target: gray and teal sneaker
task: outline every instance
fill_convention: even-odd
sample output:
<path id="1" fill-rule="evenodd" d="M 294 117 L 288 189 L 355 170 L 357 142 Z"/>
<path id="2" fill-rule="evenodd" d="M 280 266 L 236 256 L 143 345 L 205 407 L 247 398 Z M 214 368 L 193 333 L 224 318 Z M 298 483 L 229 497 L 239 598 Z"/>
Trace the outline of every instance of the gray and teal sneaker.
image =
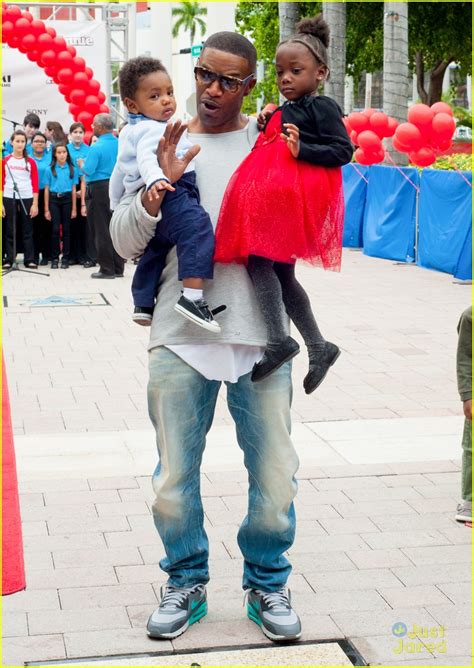
<path id="1" fill-rule="evenodd" d="M 147 624 L 147 633 L 152 638 L 174 638 L 185 632 L 187 628 L 207 614 L 207 602 L 205 586 L 201 584 L 186 588 L 177 588 L 171 585 L 163 585 L 160 590 L 161 600 L 159 607 L 152 613 Z"/>
<path id="2" fill-rule="evenodd" d="M 265 592 L 258 590 L 251 589 L 246 593 L 247 599 L 247 614 L 250 619 L 260 626 L 263 633 L 272 640 L 277 641 L 286 641 L 299 639 L 301 635 L 301 623 L 299 618 L 291 606 L 291 598 L 290 591 L 283 588 L 275 592 Z"/>
<path id="3" fill-rule="evenodd" d="M 456 521 L 463 522 L 472 522 L 472 502 L 463 500 L 457 505 L 456 515 L 455 516 Z"/>

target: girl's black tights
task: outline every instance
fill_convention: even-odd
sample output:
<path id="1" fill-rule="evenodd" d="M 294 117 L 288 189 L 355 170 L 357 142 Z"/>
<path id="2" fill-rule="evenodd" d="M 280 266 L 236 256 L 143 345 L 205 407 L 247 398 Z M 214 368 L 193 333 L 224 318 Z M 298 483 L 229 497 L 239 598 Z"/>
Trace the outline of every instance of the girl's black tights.
<path id="1" fill-rule="evenodd" d="M 284 308 L 302 336 L 310 354 L 323 350 L 325 341 L 320 331 L 312 311 L 310 301 L 305 291 L 295 277 L 295 264 L 283 263 L 252 255 L 248 260 L 248 271 L 255 287 L 256 294 L 267 328 L 268 342 L 273 344 L 283 342 L 288 336 L 285 324 Z"/>

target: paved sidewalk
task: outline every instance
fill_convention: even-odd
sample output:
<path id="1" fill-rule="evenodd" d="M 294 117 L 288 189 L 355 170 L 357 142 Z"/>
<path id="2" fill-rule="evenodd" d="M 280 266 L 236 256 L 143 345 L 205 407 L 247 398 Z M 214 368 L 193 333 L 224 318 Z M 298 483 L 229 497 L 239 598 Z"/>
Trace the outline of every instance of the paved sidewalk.
<path id="1" fill-rule="evenodd" d="M 241 559 L 235 536 L 246 507 L 245 472 L 222 394 L 203 463 L 202 486 L 211 551 L 210 614 L 174 642 L 149 641 L 144 632 L 145 620 L 157 604 L 164 577 L 157 563 L 163 551 L 152 522 L 150 473 L 155 464 L 153 436 L 146 414 L 146 332 L 130 322 L 129 285 L 133 267 L 127 264 L 126 279 L 92 282 L 87 271 L 74 267 L 44 279 L 19 274 L 4 279 L 4 295 L 18 304 L 4 308 L 4 342 L 11 396 L 21 496 L 28 590 L 3 599 L 3 665 L 103 657 L 94 665 L 117 665 L 121 656 L 125 665 L 159 665 L 159 656 L 176 652 L 175 665 L 189 665 L 189 651 L 272 646 L 244 615 L 240 585 Z M 364 257 L 360 253 L 345 251 L 344 273 L 335 276 L 302 267 L 300 275 L 316 306 L 324 334 L 341 344 L 345 352 L 316 396 L 306 397 L 300 388 L 306 361 L 303 353 L 295 361 L 294 442 L 300 458 L 297 540 L 289 553 L 294 569 L 289 584 L 304 627 L 303 641 L 348 639 L 369 664 L 471 665 L 471 530 L 452 520 L 460 488 L 459 460 L 462 425 L 454 371 L 457 319 L 470 300 L 470 287 L 454 284 L 449 276 Z M 102 292 L 111 306 L 30 309 L 17 303 L 27 296 L 76 295 Z M 397 622 L 445 634 L 430 651 L 426 637 L 396 653 L 401 641 L 391 631 Z M 283 665 L 296 664 L 299 653 L 288 648 Z M 227 651 L 230 666 L 235 655 Z"/>

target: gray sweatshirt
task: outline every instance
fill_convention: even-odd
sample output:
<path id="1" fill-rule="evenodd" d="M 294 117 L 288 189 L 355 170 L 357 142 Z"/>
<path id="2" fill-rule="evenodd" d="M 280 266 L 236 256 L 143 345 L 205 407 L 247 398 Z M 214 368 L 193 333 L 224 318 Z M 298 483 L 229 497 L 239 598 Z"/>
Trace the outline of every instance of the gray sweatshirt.
<path id="1" fill-rule="evenodd" d="M 226 343 L 265 346 L 267 338 L 265 325 L 256 300 L 253 287 L 245 266 L 234 264 L 216 264 L 213 281 L 205 281 L 204 294 L 212 308 L 225 303 L 228 309 L 217 316 L 222 329 L 221 334 L 213 334 L 188 322 L 174 311 L 174 306 L 180 295 L 181 283 L 178 279 L 177 251 L 173 248 L 168 255 L 166 266 L 162 275 L 150 335 L 149 349 L 160 345 Z M 250 117 L 248 126 L 242 130 L 218 134 L 189 134 L 190 142 L 201 145 L 201 150 L 196 159 L 195 168 L 202 206 L 209 213 L 215 229 L 222 199 L 228 182 L 233 172 L 252 148 L 258 133 L 256 120 Z M 153 236 L 158 219 L 148 215 L 141 204 L 142 190 L 135 195 L 125 195 L 113 213 L 110 230 L 116 251 L 124 258 L 136 257 L 144 251 L 148 242 Z"/>

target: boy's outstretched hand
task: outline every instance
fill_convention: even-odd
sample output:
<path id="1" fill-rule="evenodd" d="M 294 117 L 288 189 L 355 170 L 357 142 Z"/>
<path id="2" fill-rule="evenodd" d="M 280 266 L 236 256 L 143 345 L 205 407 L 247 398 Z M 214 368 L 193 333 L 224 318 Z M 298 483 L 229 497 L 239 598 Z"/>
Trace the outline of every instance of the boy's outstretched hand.
<path id="1" fill-rule="evenodd" d="M 299 154 L 300 148 L 299 130 L 297 126 L 293 124 L 289 123 L 284 123 L 283 126 L 286 130 L 287 134 L 281 132 L 281 137 L 285 140 L 290 151 L 294 158 L 297 158 Z"/>
<path id="2" fill-rule="evenodd" d="M 176 122 L 167 124 L 165 131 L 159 143 L 157 153 L 160 166 L 163 172 L 170 182 L 174 183 L 180 178 L 191 161 L 196 157 L 200 150 L 200 146 L 196 145 L 192 146 L 183 157 L 177 157 L 176 152 L 178 143 L 188 126 L 181 121 L 177 120 Z"/>

